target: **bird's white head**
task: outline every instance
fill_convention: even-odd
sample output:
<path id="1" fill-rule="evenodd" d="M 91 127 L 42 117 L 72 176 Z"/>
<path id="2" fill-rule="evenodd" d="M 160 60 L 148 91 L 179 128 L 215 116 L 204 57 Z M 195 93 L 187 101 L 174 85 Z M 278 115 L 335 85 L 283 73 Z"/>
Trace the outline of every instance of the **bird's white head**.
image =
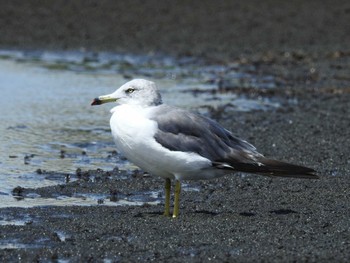
<path id="1" fill-rule="evenodd" d="M 99 105 L 110 102 L 116 102 L 120 104 L 126 104 L 144 106 L 151 106 L 160 105 L 162 102 L 161 96 L 159 92 L 155 83 L 154 82 L 142 79 L 135 79 L 128 82 L 123 85 L 113 93 L 106 95 L 100 96 L 94 99 L 91 105 Z"/>

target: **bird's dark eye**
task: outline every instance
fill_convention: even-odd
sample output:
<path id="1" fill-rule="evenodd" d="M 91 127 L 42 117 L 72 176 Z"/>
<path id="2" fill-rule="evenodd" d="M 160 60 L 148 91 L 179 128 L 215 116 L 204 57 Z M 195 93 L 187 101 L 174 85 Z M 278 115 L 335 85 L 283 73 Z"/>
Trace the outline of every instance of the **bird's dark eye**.
<path id="1" fill-rule="evenodd" d="M 133 88 L 129 88 L 126 90 L 125 91 L 126 94 L 130 94 L 134 92 L 136 90 Z"/>

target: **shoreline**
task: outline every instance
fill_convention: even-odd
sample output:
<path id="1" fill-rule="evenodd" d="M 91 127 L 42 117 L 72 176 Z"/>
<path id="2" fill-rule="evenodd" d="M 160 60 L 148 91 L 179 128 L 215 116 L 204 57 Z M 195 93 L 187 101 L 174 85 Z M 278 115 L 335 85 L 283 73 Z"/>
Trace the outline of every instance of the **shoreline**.
<path id="1" fill-rule="evenodd" d="M 347 262 L 350 257 L 350 206 L 347 195 L 350 178 L 350 164 L 348 155 L 350 112 L 348 105 L 350 98 L 350 51 L 348 46 L 350 35 L 346 30 L 350 14 L 348 1 L 316 3 L 299 1 L 278 5 L 276 1 L 240 3 L 225 1 L 216 6 L 209 1 L 193 2 L 188 7 L 171 2 L 137 1 L 125 2 L 76 1 L 67 3 L 63 9 L 61 3 L 10 1 L 1 6 L 0 21 L 5 25 L 0 44 L 1 48 L 24 48 L 40 50 L 70 50 L 79 49 L 138 54 L 166 54 L 175 58 L 191 56 L 202 59 L 209 64 L 219 64 L 230 69 L 234 62 L 248 71 L 253 66 L 255 75 L 272 75 L 278 84 L 274 91 L 287 100 L 296 101 L 286 107 L 269 111 L 238 112 L 228 106 L 211 111 L 211 116 L 237 135 L 255 145 L 259 151 L 268 157 L 315 168 L 321 176 L 319 180 L 270 179 L 265 177 L 239 174 L 209 181 L 187 182 L 200 191 L 182 191 L 180 217 L 176 220 L 162 217 L 163 195 L 158 197 L 161 201 L 159 205 L 125 206 L 112 207 L 103 205 L 81 206 L 20 208 L 0 208 L 1 220 L 8 222 L 19 220 L 21 225 L 7 224 L 0 225 L 0 258 L 2 262 L 32 261 L 56 261 L 60 260 L 106 262 L 160 261 L 177 262 L 219 262 L 226 261 L 245 262 L 250 261 Z M 94 182 L 81 178 L 76 181 L 56 186 L 34 189 L 23 189 L 23 194 L 34 193 L 51 199 L 61 195 L 73 196 L 78 193 L 95 193 L 109 195 L 120 193 L 119 198 L 127 196 L 132 197 L 144 191 L 163 190 L 163 182 L 160 178 L 138 174 L 121 176 L 111 171 L 86 171 L 86 176 L 100 176 Z M 265 93 L 252 88 L 245 94 L 264 97 Z M 243 92 L 226 85 L 226 92 Z"/>
<path id="2" fill-rule="evenodd" d="M 349 205 L 347 197 L 350 169 L 346 147 L 339 147 L 348 143 L 348 137 L 349 111 L 347 104 L 350 94 L 343 94 L 341 98 L 336 94 L 324 94 L 312 100 L 307 95 L 297 106 L 282 110 L 241 113 L 233 111 L 218 112 L 218 118 L 222 124 L 235 130 L 236 134 L 257 146 L 258 150 L 269 157 L 315 168 L 320 176 L 320 180 L 275 179 L 259 176 L 238 174 L 208 181 L 185 182 L 200 191 L 183 191 L 181 198 L 181 215 L 175 220 L 162 216 L 164 198 L 162 193 L 158 198 L 162 202 L 157 205 L 129 206 L 105 206 L 97 201 L 95 206 L 36 207 L 32 208 L 0 208 L 3 220 L 22 220 L 24 225 L 1 225 L 0 258 L 8 263 L 20 257 L 24 261 L 41 260 L 104 261 L 163 261 L 180 262 L 236 261 L 241 262 L 261 260 L 274 262 L 289 261 L 334 261 L 345 262 L 349 257 Z M 56 186 L 33 189 L 23 189 L 24 194 L 29 193 L 49 198 L 62 195 L 73 196 L 79 193 L 95 193 L 109 196 L 116 191 L 117 196 L 134 196 L 143 191 L 162 191 L 164 182 L 160 178 L 139 174 L 131 175 L 115 174 L 111 171 L 86 171 L 87 178 L 97 173 L 99 179 L 91 181 L 81 178 L 77 181 Z"/>

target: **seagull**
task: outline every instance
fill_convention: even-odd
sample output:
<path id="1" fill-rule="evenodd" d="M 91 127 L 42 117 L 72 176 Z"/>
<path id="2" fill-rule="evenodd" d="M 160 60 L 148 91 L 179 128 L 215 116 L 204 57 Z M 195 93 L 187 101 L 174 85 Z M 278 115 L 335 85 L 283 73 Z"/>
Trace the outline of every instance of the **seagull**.
<path id="1" fill-rule="evenodd" d="M 148 173 L 161 177 L 165 179 L 165 203 L 164 216 L 170 216 L 171 179 L 175 181 L 173 217 L 178 217 L 181 186 L 181 180 L 192 180 L 211 179 L 238 172 L 257 174 L 274 177 L 282 177 L 319 179 L 314 169 L 266 158 L 251 144 L 235 136 L 229 131 L 213 120 L 204 116 L 176 107 L 163 104 L 160 92 L 154 82 L 142 79 L 133 79 L 123 85 L 113 93 L 95 98 L 90 105 L 99 105 L 115 101 L 119 104 L 110 110 L 112 114 L 110 121 L 111 132 L 118 150 L 130 161 Z"/>

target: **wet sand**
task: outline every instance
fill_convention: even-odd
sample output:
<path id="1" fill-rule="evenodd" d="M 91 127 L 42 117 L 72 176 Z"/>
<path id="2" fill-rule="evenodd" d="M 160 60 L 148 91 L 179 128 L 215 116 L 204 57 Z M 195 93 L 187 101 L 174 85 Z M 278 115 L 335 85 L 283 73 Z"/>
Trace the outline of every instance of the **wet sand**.
<path id="1" fill-rule="evenodd" d="M 230 87 L 229 83 L 221 87 L 223 92 L 240 92 L 250 96 L 277 96 L 292 101 L 276 111 L 237 112 L 228 106 L 211 112 L 211 116 L 239 136 L 248 140 L 267 156 L 315 168 L 322 177 L 318 180 L 274 179 L 258 176 L 239 174 L 209 181 L 189 182 L 201 191 L 184 191 L 181 196 L 181 216 L 175 220 L 161 216 L 163 205 L 133 207 L 108 207 L 101 205 L 90 207 L 76 207 L 8 208 L 0 210 L 1 218 L 26 218 L 23 226 L 0 226 L 1 245 L 8 243 L 21 244 L 25 247 L 0 249 L 0 260 L 4 262 L 62 260 L 100 262 L 106 260 L 126 262 L 137 261 L 205 262 L 209 261 L 268 262 L 294 261 L 327 262 L 347 262 L 350 257 L 350 207 L 349 203 L 350 165 L 349 157 L 350 87 L 349 21 L 350 9 L 346 1 L 335 4 L 329 1 L 322 4 L 298 2 L 280 4 L 270 1 L 266 4 L 231 4 L 224 2 L 217 7 L 203 1 L 194 8 L 173 4 L 169 9 L 163 2 L 156 5 L 151 1 L 142 6 L 138 0 L 126 4 L 92 1 L 66 3 L 65 8 L 58 1 L 51 5 L 45 1 L 35 3 L 10 1 L 2 6 L 0 18 L 2 24 L 6 24 L 0 43 L 0 47 L 24 48 L 73 49 L 83 47 L 90 50 L 107 50 L 145 53 L 162 52 L 178 56 L 193 55 L 204 59 L 209 63 L 222 63 L 229 68 L 231 61 L 248 68 L 250 64 L 258 74 L 275 76 L 278 86 L 275 90 L 244 90 Z M 34 192 L 46 197 L 87 192 L 108 194 L 112 190 L 128 196 L 140 191 L 163 189 L 162 179 L 137 175 L 124 179 L 112 173 L 98 172 L 99 180 L 90 181 L 82 179 L 60 186 L 23 190 L 23 194 Z M 94 170 L 85 175 L 95 175 Z M 155 31 L 160 38 L 154 37 Z"/>

